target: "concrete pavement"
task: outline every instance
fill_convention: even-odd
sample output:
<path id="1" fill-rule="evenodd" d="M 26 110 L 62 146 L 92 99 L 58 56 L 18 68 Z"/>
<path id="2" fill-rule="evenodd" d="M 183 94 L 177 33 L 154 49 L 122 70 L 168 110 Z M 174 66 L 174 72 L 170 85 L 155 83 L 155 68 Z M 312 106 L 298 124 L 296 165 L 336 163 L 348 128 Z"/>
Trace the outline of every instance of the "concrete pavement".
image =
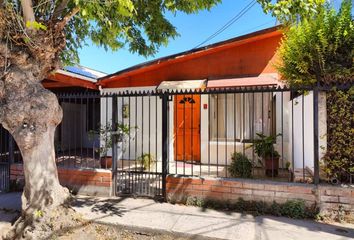
<path id="1" fill-rule="evenodd" d="M 342 240 L 354 238 L 354 225 L 346 224 L 336 225 L 332 225 L 306 220 L 297 220 L 279 217 L 265 216 L 261 216 L 255 217 L 251 215 L 231 212 L 224 212 L 187 206 L 169 204 L 156 202 L 150 199 L 116 198 L 98 198 L 78 196 L 74 205 L 74 209 L 83 215 L 86 219 L 101 223 L 122 225 L 131 228 L 139 228 L 152 230 L 165 231 L 181 234 L 189 234 L 201 237 L 224 239 L 260 240 L 277 239 L 285 240 L 289 239 L 294 240 L 298 239 L 303 240 Z M 0 196 L 0 210 L 5 205 L 9 206 L 13 209 L 19 208 L 18 202 L 19 194 L 6 194 Z M 14 199 L 10 204 L 9 199 Z"/>

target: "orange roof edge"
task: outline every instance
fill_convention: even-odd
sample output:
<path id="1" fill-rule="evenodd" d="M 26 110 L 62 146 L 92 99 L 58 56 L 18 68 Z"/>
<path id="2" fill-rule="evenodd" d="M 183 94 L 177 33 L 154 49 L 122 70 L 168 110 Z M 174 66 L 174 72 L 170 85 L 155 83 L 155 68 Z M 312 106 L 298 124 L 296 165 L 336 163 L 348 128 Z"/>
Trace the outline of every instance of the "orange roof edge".
<path id="1" fill-rule="evenodd" d="M 210 45 L 168 56 L 140 64 L 134 66 L 103 77 L 98 80 L 98 85 L 105 86 L 105 84 L 119 79 L 124 77 L 128 77 L 140 73 L 153 70 L 170 64 L 198 57 L 219 51 L 236 46 L 267 38 L 283 34 L 279 26 L 269 28 L 265 29 L 244 35 L 220 42 L 216 43 Z"/>
<path id="2" fill-rule="evenodd" d="M 46 79 L 57 82 L 58 83 L 57 87 L 60 87 L 60 84 L 67 86 L 77 87 L 81 87 L 90 89 L 97 90 L 99 89 L 98 85 L 96 83 L 81 79 L 72 76 L 68 76 L 64 74 L 56 72 L 57 73 L 51 74 L 46 78 Z M 46 86 L 51 87 L 57 86 L 54 84 L 42 83 Z"/>

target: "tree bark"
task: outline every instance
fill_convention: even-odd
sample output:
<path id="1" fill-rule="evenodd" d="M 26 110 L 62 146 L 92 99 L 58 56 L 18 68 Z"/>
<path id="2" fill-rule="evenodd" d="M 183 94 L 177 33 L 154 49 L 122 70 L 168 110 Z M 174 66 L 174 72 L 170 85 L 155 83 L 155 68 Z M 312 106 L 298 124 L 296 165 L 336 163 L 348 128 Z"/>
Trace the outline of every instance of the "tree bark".
<path id="1" fill-rule="evenodd" d="M 35 20 L 34 12 L 32 6 L 32 0 L 21 0 L 21 4 L 23 13 L 24 22 L 34 22 Z"/>
<path id="2" fill-rule="evenodd" d="M 3 84 L 2 99 L 0 103 L 1 115 L 1 122 L 6 129 L 11 133 L 20 149 L 23 159 L 25 182 L 25 186 L 22 198 L 23 202 L 23 210 L 28 213 L 45 208 L 52 207 L 56 207 L 64 203 L 69 195 L 68 190 L 60 185 L 58 178 L 57 169 L 55 161 L 54 140 L 54 135 L 55 129 L 62 119 L 62 111 L 58 103 L 56 96 L 48 90 L 44 89 L 36 75 L 37 66 L 28 65 L 27 67 L 12 66 L 3 78 Z"/>

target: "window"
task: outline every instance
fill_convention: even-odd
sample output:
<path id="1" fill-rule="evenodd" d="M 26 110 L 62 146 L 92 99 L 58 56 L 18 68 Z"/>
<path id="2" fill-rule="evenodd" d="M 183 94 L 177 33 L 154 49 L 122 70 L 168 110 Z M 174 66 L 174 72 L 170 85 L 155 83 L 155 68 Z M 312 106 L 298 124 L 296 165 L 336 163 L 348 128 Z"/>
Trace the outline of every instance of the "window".
<path id="1" fill-rule="evenodd" d="M 236 93 L 234 94 L 214 94 L 210 96 L 210 110 L 209 114 L 210 122 L 210 128 L 211 140 L 228 140 L 246 142 L 256 138 L 256 133 L 262 133 L 268 135 L 271 133 L 271 127 L 274 128 L 272 121 L 273 116 L 275 116 L 272 105 L 272 93 Z"/>

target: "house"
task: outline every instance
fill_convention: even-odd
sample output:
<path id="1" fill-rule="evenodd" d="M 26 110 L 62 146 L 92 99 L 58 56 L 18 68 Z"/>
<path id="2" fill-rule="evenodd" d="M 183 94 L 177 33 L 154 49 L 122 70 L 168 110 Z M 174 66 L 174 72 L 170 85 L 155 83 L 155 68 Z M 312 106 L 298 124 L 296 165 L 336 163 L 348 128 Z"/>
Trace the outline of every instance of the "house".
<path id="1" fill-rule="evenodd" d="M 318 161 L 326 150 L 326 94 L 320 92 L 318 102 L 314 101 L 316 94 L 310 90 L 285 88 L 275 67 L 278 61 L 277 50 L 283 34 L 276 26 L 221 42 L 143 63 L 106 76 L 85 68 L 61 70 L 43 82 L 44 86 L 56 92 L 64 113 L 63 121 L 56 134 L 57 163 L 60 183 L 82 193 L 109 195 L 131 194 L 137 196 L 161 197 L 175 201 L 192 197 L 215 199 L 219 201 L 234 201 L 240 198 L 247 200 L 283 203 L 288 200 L 301 199 L 308 205 L 320 206 L 321 210 L 353 209 L 353 202 L 346 196 L 353 196 L 354 190 L 318 184 L 320 170 Z M 268 159 L 257 155 L 254 144 L 259 137 L 257 133 L 277 137 L 268 141 L 272 156 Z M 251 162 L 238 168 L 246 176 L 241 179 L 231 175 L 230 169 L 235 153 L 240 153 Z M 13 181 L 23 178 L 22 165 L 12 160 L 10 174 Z M 2 149 L 3 156 L 9 156 L 11 152 L 8 147 Z M 318 125 L 315 121 L 314 107 L 318 107 Z M 9 178 L 2 169 L 0 164 L 0 178 Z M 293 182 L 311 183 L 314 179 L 316 184 L 301 184 Z M 336 203 L 332 205 L 332 199 L 336 199 Z"/>
<path id="2" fill-rule="evenodd" d="M 258 132 L 268 136 L 280 134 L 274 147 L 280 154 L 279 163 L 280 169 L 286 169 L 287 162 L 303 176 L 313 174 L 314 162 L 313 132 L 312 95 L 292 97 L 290 91 L 284 92 L 272 91 L 252 92 L 197 94 L 181 94 L 173 96 L 169 105 L 169 150 L 169 154 L 170 168 L 170 172 L 178 174 L 200 174 L 204 171 L 213 172 L 218 176 L 227 177 L 227 167 L 232 162 L 232 152 L 242 152 L 260 168 L 260 164 L 255 157 L 252 143 Z M 275 87 L 283 85 L 275 66 L 277 62 L 277 49 L 283 34 L 276 26 L 242 36 L 140 64 L 100 78 L 98 82 L 102 94 L 115 93 L 123 93 L 129 91 L 202 90 L 261 87 Z M 121 158 L 125 160 L 134 160 L 145 153 L 153 154 L 160 162 L 162 158 L 161 149 L 156 147 L 161 145 L 161 125 L 159 121 L 162 113 L 161 98 L 147 96 L 138 98 L 124 97 L 118 104 L 118 113 L 130 108 L 129 117 L 124 118 L 122 114 L 118 116 L 118 122 L 135 127 L 133 135 L 125 145 L 129 145 L 129 150 L 123 151 Z M 101 100 L 101 125 L 111 121 L 111 101 Z M 179 169 L 181 162 L 209 167 L 206 169 L 194 167 Z M 152 123 L 158 127 L 156 131 L 147 132 Z M 326 146 L 325 138 L 320 138 L 320 144 Z M 321 135 L 325 134 L 325 125 L 321 130 Z M 321 119 L 325 119 L 325 112 L 322 112 Z M 299 129 L 306 129 L 306 133 L 302 133 Z M 151 115 L 147 121 L 147 114 Z"/>

